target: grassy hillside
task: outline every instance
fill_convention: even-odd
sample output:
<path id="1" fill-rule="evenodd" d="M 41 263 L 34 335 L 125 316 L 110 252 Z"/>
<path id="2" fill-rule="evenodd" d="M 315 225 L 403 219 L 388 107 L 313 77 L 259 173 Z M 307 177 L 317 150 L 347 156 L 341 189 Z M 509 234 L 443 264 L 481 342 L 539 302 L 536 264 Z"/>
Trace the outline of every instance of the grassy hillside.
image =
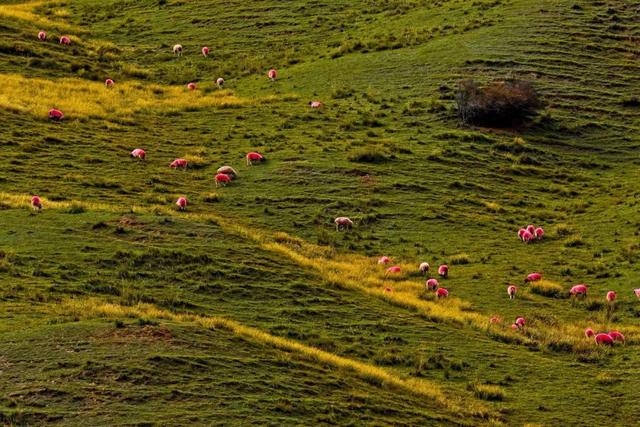
<path id="1" fill-rule="evenodd" d="M 302 425 L 633 425 L 640 417 L 640 301 L 632 292 L 640 286 L 640 156 L 640 80 L 638 7 L 622 0 L 537 2 L 532 0 L 350 1 L 108 1 L 79 0 L 46 2 L 0 1 L 0 225 L 0 420 L 7 425 Z M 462 126 L 457 118 L 454 97 L 458 82 L 468 77 L 483 83 L 515 77 L 533 82 L 546 107 L 526 125 L 505 129 Z M 450 277 L 440 281 L 451 295 L 438 301 L 416 269 L 420 262 L 450 265 Z M 598 331 L 621 330 L 627 344 L 600 348 L 582 334 L 586 326 Z M 237 168 L 240 177 L 225 188 L 215 188 L 214 174 L 224 163 Z M 532 222 L 546 229 L 543 241 L 524 245 L 515 234 Z M 390 277 L 376 261 L 381 254 L 390 256 L 403 273 Z M 357 222 L 352 232 L 335 232 L 334 217 L 347 215 Z M 570 299 L 568 289 L 577 282 L 590 285 L 587 300 Z M 249 150 L 263 153 L 268 161 L 248 168 L 243 157 Z M 47 111 L 54 106 L 66 112 L 61 124 L 47 121 Z M 28 206 L 33 193 L 44 198 L 44 210 L 36 213 Z M 522 285 L 525 275 L 540 271 L 546 282 Z M 176 157 L 190 160 L 186 171 L 168 168 Z M 144 147 L 148 159 L 134 162 L 128 152 Z M 179 195 L 190 199 L 186 212 L 173 209 Z M 510 329 L 517 315 L 528 320 L 523 331 Z M 505 287 L 518 284 L 517 299 L 509 300 Z M 182 58 L 170 53 L 176 42 L 185 46 Z M 610 289 L 619 293 L 614 305 L 604 299 Z M 280 72 L 274 83 L 265 76 L 272 66 Z M 57 43 L 62 33 L 72 38 L 69 47 Z M 309 109 L 310 100 L 322 100 L 324 109 Z M 102 85 L 106 77 L 116 80 L 111 90 Z M 46 42 L 36 38 L 40 29 L 49 33 Z M 223 90 L 214 85 L 217 77 L 226 79 Z"/>

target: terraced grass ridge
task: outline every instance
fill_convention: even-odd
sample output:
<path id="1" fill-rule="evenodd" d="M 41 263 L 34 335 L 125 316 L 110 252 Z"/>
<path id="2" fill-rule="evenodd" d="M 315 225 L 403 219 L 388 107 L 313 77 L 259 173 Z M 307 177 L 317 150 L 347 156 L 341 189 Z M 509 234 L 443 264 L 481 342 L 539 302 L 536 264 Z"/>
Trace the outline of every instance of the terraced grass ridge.
<path id="1" fill-rule="evenodd" d="M 640 283 L 640 9 L 633 1 L 432 0 L 256 0 L 78 0 L 34 1 L 0 0 L 0 425 L 122 426 L 273 425 L 635 426 L 640 422 L 640 298 L 633 293 Z M 532 83 L 544 105 L 531 119 L 504 129 L 461 124 L 455 103 L 459 83 L 467 78 L 483 85 L 515 79 Z M 583 332 L 621 331 L 626 342 L 600 347 Z M 526 245 L 516 234 L 530 223 L 545 228 L 544 238 Z M 239 173 L 228 185 L 215 187 L 216 170 L 227 164 Z M 450 295 L 441 299 L 424 284 L 433 277 Z M 341 215 L 353 219 L 353 229 L 337 231 L 333 220 Z M 569 289 L 580 282 L 589 286 L 586 298 L 571 297 Z M 244 156 L 254 150 L 267 159 L 248 167 Z M 62 122 L 47 119 L 52 107 L 65 112 Z M 168 167 L 178 157 L 188 161 L 186 170 Z M 135 147 L 146 150 L 144 161 L 130 157 Z M 447 279 L 436 274 L 441 263 L 450 266 Z M 42 198 L 42 210 L 31 208 L 32 195 Z M 524 283 L 531 272 L 541 272 L 542 280 Z M 188 198 L 186 210 L 175 207 L 178 197 Z M 519 287 L 513 300 L 506 294 L 509 284 Z M 511 328 L 517 317 L 525 318 L 525 327 Z M 425 275 L 417 269 L 423 261 L 432 267 Z M 272 67 L 279 71 L 275 82 L 266 77 Z M 183 46 L 182 56 L 171 52 L 175 43 Z M 388 265 L 377 264 L 382 255 L 392 258 Z"/>

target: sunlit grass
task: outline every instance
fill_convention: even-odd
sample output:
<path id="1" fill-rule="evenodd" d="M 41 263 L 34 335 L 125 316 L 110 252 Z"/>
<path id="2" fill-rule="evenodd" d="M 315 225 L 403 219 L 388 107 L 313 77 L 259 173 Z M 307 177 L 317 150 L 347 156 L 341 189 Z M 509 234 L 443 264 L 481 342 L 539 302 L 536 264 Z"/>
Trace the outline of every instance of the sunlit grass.
<path id="1" fill-rule="evenodd" d="M 406 392 L 426 398 L 437 403 L 442 407 L 452 412 L 459 411 L 466 414 L 485 417 L 489 415 L 486 408 L 477 403 L 447 397 L 437 385 L 427 380 L 402 377 L 386 369 L 337 355 L 256 329 L 226 318 L 175 313 L 147 304 L 128 306 L 107 302 L 94 298 L 79 300 L 67 300 L 55 308 L 57 314 L 78 319 L 98 317 L 114 319 L 123 318 L 134 318 L 152 320 L 166 320 L 183 323 L 192 323 L 208 329 L 223 329 L 231 332 L 244 339 L 259 342 L 287 352 L 292 352 L 307 360 L 332 366 L 352 373 L 373 384 Z"/>
<path id="2" fill-rule="evenodd" d="M 0 85 L 3 89 L 0 95 L 0 108 L 45 117 L 51 108 L 57 108 L 63 111 L 67 119 L 86 117 L 126 116 L 144 110 L 155 110 L 165 112 L 172 112 L 188 109 L 199 109 L 211 107 L 224 107 L 244 104 L 250 101 L 235 96 L 229 91 L 216 91 L 206 94 L 201 91 L 189 91 L 184 87 L 152 85 L 129 81 L 119 82 L 112 88 L 106 88 L 103 83 L 71 78 L 53 80 L 36 78 L 29 78 L 16 74 L 1 74 Z"/>
<path id="3" fill-rule="evenodd" d="M 78 29 L 74 26 L 60 21 L 54 21 L 33 12 L 35 9 L 51 2 L 45 1 L 34 1 L 25 3 L 0 5 L 0 17 L 24 20 L 40 26 L 44 28 L 54 28 L 65 31 L 74 31 Z M 59 18 L 64 18 L 68 17 L 68 12 L 63 9 L 57 9 L 53 15 Z"/>
<path id="4" fill-rule="evenodd" d="M 502 341 L 525 344 L 536 344 L 555 352 L 572 353 L 597 359 L 606 355 L 606 350 L 595 346 L 590 340 L 584 340 L 582 325 L 539 321 L 527 325 L 524 331 L 514 331 L 506 324 L 488 326 L 488 316 L 474 310 L 469 302 L 453 296 L 440 300 L 435 299 L 433 293 L 426 292 L 421 282 L 406 280 L 407 273 L 417 266 L 400 263 L 403 273 L 396 277 L 385 276 L 385 269 L 377 264 L 376 260 L 354 254 L 336 253 L 334 249 L 313 244 L 282 232 L 271 232 L 248 226 L 229 218 L 211 213 L 179 212 L 168 206 L 143 207 L 137 206 L 124 207 L 101 203 L 78 201 L 50 201 L 42 199 L 46 209 L 70 210 L 75 209 L 107 211 L 121 213 L 125 210 L 134 213 L 160 213 L 164 215 L 184 217 L 195 221 L 216 223 L 224 231 L 256 242 L 264 249 L 286 257 L 300 266 L 314 270 L 328 285 L 360 292 L 383 300 L 390 304 L 405 308 L 428 320 L 486 332 Z M 15 207 L 29 207 L 30 195 L 15 195 L 0 192 L 0 205 Z M 640 327 L 623 327 L 623 333 L 629 334 L 627 342 L 637 342 L 640 336 Z M 546 280 L 530 284 L 554 290 L 560 285 Z M 599 330 L 608 330 L 607 325 L 601 325 Z"/>

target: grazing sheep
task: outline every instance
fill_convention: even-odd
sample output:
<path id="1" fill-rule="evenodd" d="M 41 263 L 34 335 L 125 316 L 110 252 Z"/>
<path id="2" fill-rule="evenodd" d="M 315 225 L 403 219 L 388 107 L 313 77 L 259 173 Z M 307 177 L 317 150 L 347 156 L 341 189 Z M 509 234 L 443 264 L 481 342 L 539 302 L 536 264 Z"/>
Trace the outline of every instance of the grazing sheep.
<path id="1" fill-rule="evenodd" d="M 614 344 L 614 340 L 613 339 L 609 334 L 603 333 L 598 333 L 595 337 L 595 343 L 599 345 L 608 345 L 610 346 Z"/>
<path id="2" fill-rule="evenodd" d="M 436 291 L 436 297 L 439 298 L 444 298 L 448 297 L 449 293 L 447 289 L 443 288 L 438 288 Z"/>
<path id="3" fill-rule="evenodd" d="M 250 152 L 246 154 L 246 162 L 247 166 L 251 166 L 253 163 L 251 162 L 257 161 L 261 161 L 265 160 L 264 156 L 259 153 L 255 152 Z"/>
<path id="4" fill-rule="evenodd" d="M 526 325 L 526 321 L 524 317 L 518 317 L 515 322 L 516 325 L 518 325 L 518 327 L 522 328 Z"/>
<path id="5" fill-rule="evenodd" d="M 70 45 L 71 43 L 71 41 L 69 37 L 67 36 L 61 36 L 59 40 L 59 43 L 63 45 Z"/>
<path id="6" fill-rule="evenodd" d="M 202 47 L 201 51 L 203 55 L 203 56 L 207 57 L 209 53 L 209 48 L 205 46 L 206 47 Z"/>
<path id="7" fill-rule="evenodd" d="M 54 121 L 61 121 L 64 119 L 64 115 L 62 111 L 59 110 L 54 108 L 54 109 L 49 110 L 48 115 L 49 119 L 53 120 Z"/>
<path id="8" fill-rule="evenodd" d="M 31 199 L 31 205 L 33 209 L 38 211 L 42 209 L 43 205 L 42 206 L 42 201 L 40 197 L 36 195 L 34 195 Z"/>
<path id="9" fill-rule="evenodd" d="M 433 278 L 431 278 L 426 281 L 426 289 L 429 290 L 435 290 L 439 287 L 439 283 L 437 279 Z"/>
<path id="10" fill-rule="evenodd" d="M 606 295 L 606 299 L 609 303 L 613 303 L 616 299 L 617 295 L 615 291 L 608 291 Z"/>
<path id="11" fill-rule="evenodd" d="M 528 275 L 527 275 L 525 279 L 524 278 L 524 283 L 526 283 L 541 280 L 542 278 L 542 274 L 538 273 L 532 273 Z"/>
<path id="12" fill-rule="evenodd" d="M 378 264 L 382 265 L 390 263 L 391 259 L 387 256 L 383 256 L 378 259 Z"/>
<path id="13" fill-rule="evenodd" d="M 613 340 L 615 342 L 620 342 L 624 344 L 625 342 L 625 338 L 623 334 L 616 330 L 612 331 L 611 330 L 608 334 Z"/>
<path id="14" fill-rule="evenodd" d="M 533 235 L 535 234 L 535 229 L 536 227 L 532 224 L 531 224 L 526 227 L 526 231 L 527 231 Z"/>
<path id="15" fill-rule="evenodd" d="M 538 239 L 542 239 L 542 238 L 545 233 L 543 228 L 542 227 L 539 227 L 535 228 L 533 235 Z"/>
<path id="16" fill-rule="evenodd" d="M 47 36 L 47 35 L 45 31 L 40 31 L 38 34 L 38 39 L 41 41 L 45 41 Z"/>
<path id="17" fill-rule="evenodd" d="M 524 234 L 523 232 L 522 240 L 526 243 L 527 243 L 534 240 L 534 236 L 532 233 L 527 230 L 525 230 Z"/>
<path id="18" fill-rule="evenodd" d="M 105 81 L 105 85 L 108 89 L 109 88 L 113 87 L 114 83 L 114 81 L 112 79 L 108 78 Z"/>
<path id="19" fill-rule="evenodd" d="M 401 267 L 399 266 L 392 266 L 388 268 L 387 267 L 386 272 L 387 274 L 392 273 L 400 273 L 401 271 Z"/>
<path id="20" fill-rule="evenodd" d="M 438 271 L 439 276 L 446 279 L 448 276 L 449 269 L 448 265 L 444 264 L 439 266 Z"/>
<path id="21" fill-rule="evenodd" d="M 522 240 L 524 241 L 524 234 L 526 233 L 526 229 L 522 228 L 520 229 L 519 229 L 518 233 L 518 237 Z"/>
<path id="22" fill-rule="evenodd" d="M 224 165 L 226 166 L 221 166 L 216 172 L 216 173 L 229 175 L 230 177 L 235 178 L 238 176 L 238 172 L 233 168 L 230 166 L 228 166 Z"/>
<path id="23" fill-rule="evenodd" d="M 339 231 L 343 229 L 351 230 L 353 226 L 353 222 L 350 218 L 346 217 L 339 217 L 335 218 L 334 222 L 336 226 L 336 231 Z"/>
<path id="24" fill-rule="evenodd" d="M 423 262 L 419 265 L 419 269 L 420 273 L 425 274 L 426 274 L 429 272 L 430 266 L 427 262 Z"/>
<path id="25" fill-rule="evenodd" d="M 515 285 L 511 285 L 507 287 L 507 292 L 510 298 L 511 299 L 515 299 L 515 296 L 517 292 L 517 288 Z"/>
<path id="26" fill-rule="evenodd" d="M 178 56 L 182 56 L 183 51 L 183 47 L 181 44 L 177 44 L 173 46 L 173 54 Z"/>
<path id="27" fill-rule="evenodd" d="M 277 70 L 273 69 L 270 69 L 268 73 L 268 78 L 273 82 L 276 80 L 277 76 Z"/>
<path id="28" fill-rule="evenodd" d="M 570 289 L 570 294 L 573 296 L 578 296 L 583 297 L 587 295 L 587 285 L 583 284 L 579 284 L 574 286 Z"/>
<path id="29" fill-rule="evenodd" d="M 513 323 L 511 326 L 511 329 L 515 331 L 519 329 L 519 326 L 517 324 Z"/>
<path id="30" fill-rule="evenodd" d="M 389 293 L 393 292 L 393 289 L 390 287 L 385 287 L 384 290 L 385 293 Z"/>
<path id="31" fill-rule="evenodd" d="M 309 104 L 310 107 L 314 109 L 318 109 L 322 108 L 324 104 L 322 102 L 318 101 L 310 101 Z"/>
<path id="32" fill-rule="evenodd" d="M 594 332 L 592 328 L 588 327 L 587 327 L 584 332 L 586 338 L 590 338 L 594 337 Z"/>
<path id="33" fill-rule="evenodd" d="M 225 82 L 223 78 L 221 77 L 216 80 L 216 84 L 219 89 L 223 89 L 222 88 Z"/>
<path id="34" fill-rule="evenodd" d="M 137 158 L 141 160 L 145 160 L 146 154 L 144 150 L 139 148 L 136 148 L 130 153 L 132 158 Z"/>
<path id="35" fill-rule="evenodd" d="M 197 89 L 197 87 L 195 83 L 191 82 L 187 84 L 187 88 L 192 91 Z"/>
<path id="36" fill-rule="evenodd" d="M 180 159 L 175 159 L 169 166 L 174 169 L 180 168 L 187 169 L 188 163 L 189 162 L 185 159 Z"/>
<path id="37" fill-rule="evenodd" d="M 634 293 L 639 300 L 640 298 L 640 288 L 636 288 L 638 289 L 634 289 Z"/>
<path id="38" fill-rule="evenodd" d="M 220 186 L 218 185 L 226 186 L 227 183 L 231 182 L 231 178 L 230 176 L 223 173 L 219 173 L 215 175 L 216 188 Z"/>
<path id="39" fill-rule="evenodd" d="M 184 197 L 179 197 L 176 202 L 176 206 L 177 206 L 179 210 L 185 210 L 188 203 L 187 199 Z"/>

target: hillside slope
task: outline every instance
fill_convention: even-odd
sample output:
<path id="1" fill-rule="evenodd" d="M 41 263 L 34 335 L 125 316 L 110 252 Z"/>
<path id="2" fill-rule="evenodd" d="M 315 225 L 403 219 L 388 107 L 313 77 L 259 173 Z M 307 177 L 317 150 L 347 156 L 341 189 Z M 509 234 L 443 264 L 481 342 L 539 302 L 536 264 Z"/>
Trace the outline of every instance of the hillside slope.
<path id="1" fill-rule="evenodd" d="M 0 420 L 9 425 L 212 425 L 374 424 L 379 425 L 633 425 L 640 417 L 640 355 L 640 301 L 632 291 L 640 286 L 639 146 L 640 32 L 637 6 L 621 0 L 536 2 L 531 0 L 353 1 L 115 1 L 32 2 L 0 1 L 0 109 L 0 224 Z M 453 100 L 458 81 L 468 77 L 484 82 L 515 77 L 532 81 L 546 104 L 543 112 L 518 130 L 460 126 Z M 450 264 L 450 278 L 440 280 L 451 296 L 440 300 L 425 290 L 418 263 Z M 585 327 L 624 332 L 627 344 L 600 348 L 582 334 Z M 531 223 L 545 227 L 544 240 L 527 245 L 517 239 L 517 229 Z M 223 163 L 234 166 L 240 174 L 229 186 L 216 189 L 213 177 Z M 380 255 L 390 255 L 403 272 L 391 277 L 376 263 Z M 357 221 L 352 232 L 336 232 L 332 219 L 345 215 Z M 569 298 L 568 289 L 577 282 L 590 285 L 587 300 Z M 266 154 L 266 163 L 247 167 L 243 155 L 251 150 Z M 63 123 L 48 122 L 45 111 L 56 106 L 67 112 Z M 546 283 L 521 285 L 526 274 L 541 271 Z M 33 213 L 28 202 L 34 193 L 44 198 L 44 210 Z M 148 152 L 145 162 L 132 160 L 128 153 L 139 146 Z M 167 167 L 176 157 L 190 160 L 185 172 Z M 179 195 L 190 199 L 186 212 L 173 209 Z M 513 283 L 520 287 L 516 300 L 508 300 L 506 286 Z M 510 330 L 517 315 L 528 319 L 524 330 Z M 182 58 L 170 53 L 176 42 L 185 46 Z M 56 38 L 69 33 L 72 45 L 61 47 Z M 279 78 L 270 83 L 265 72 L 277 67 Z M 604 299 L 610 289 L 619 295 L 614 305 Z M 307 102 L 318 99 L 326 105 L 311 111 Z M 117 83 L 109 90 L 101 84 L 107 76 Z M 225 89 L 215 88 L 218 76 L 225 78 Z M 41 29 L 49 34 L 43 43 L 36 38 Z M 504 320 L 490 325 L 492 315 Z"/>

